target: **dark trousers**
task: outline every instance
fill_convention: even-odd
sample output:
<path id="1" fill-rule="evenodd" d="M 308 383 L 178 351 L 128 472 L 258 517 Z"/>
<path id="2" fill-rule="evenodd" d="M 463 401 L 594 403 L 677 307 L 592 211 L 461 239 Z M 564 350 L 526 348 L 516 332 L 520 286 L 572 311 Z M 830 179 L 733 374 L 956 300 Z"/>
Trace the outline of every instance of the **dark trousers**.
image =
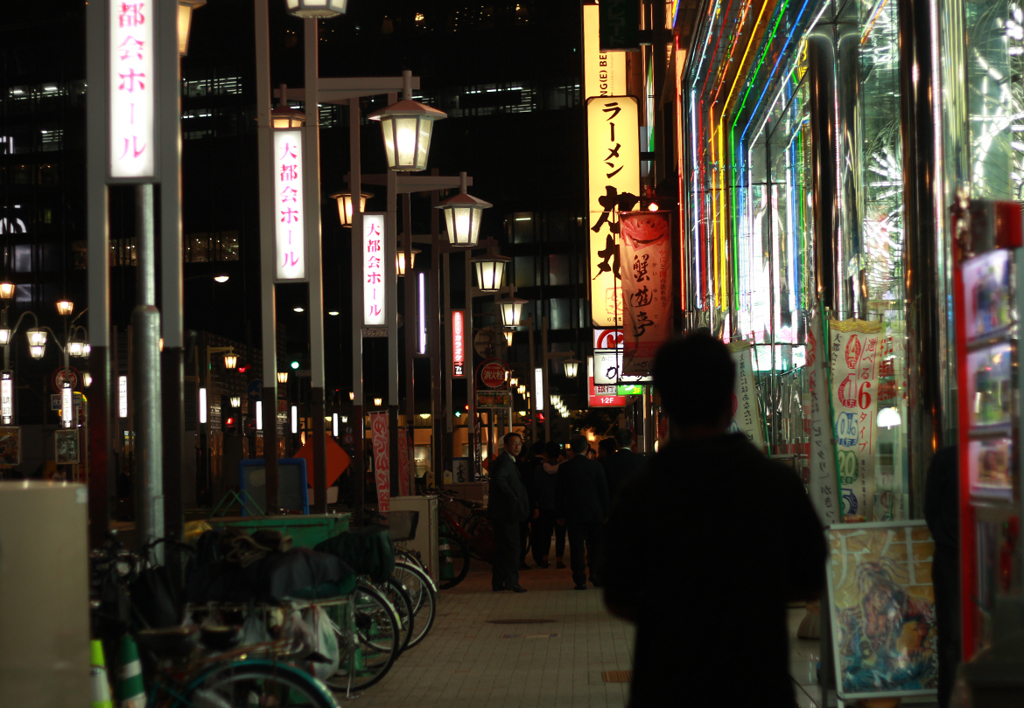
<path id="1" fill-rule="evenodd" d="M 587 579 L 586 570 L 588 556 L 590 563 L 590 581 L 596 585 L 601 582 L 595 570 L 602 553 L 602 521 L 591 521 L 567 520 L 569 543 L 571 547 L 571 567 L 574 581 L 576 585 L 585 585 Z M 584 545 L 587 550 L 584 554 Z"/>
<path id="2" fill-rule="evenodd" d="M 935 602 L 935 616 L 938 633 L 938 708 L 948 708 L 955 684 L 956 672 L 962 656 L 961 637 L 961 622 L 959 557 L 956 549 L 936 548 L 933 558 L 932 573 Z"/>
<path id="3" fill-rule="evenodd" d="M 492 568 L 492 588 L 508 588 L 519 584 L 519 564 L 521 556 L 520 547 L 520 521 L 492 521 L 495 543 L 495 553 Z"/>
<path id="4" fill-rule="evenodd" d="M 556 519 L 556 514 L 554 510 L 540 510 L 538 517 L 532 521 L 532 533 L 531 538 L 532 556 L 538 564 L 549 554 L 552 534 L 554 531 L 555 537 L 556 558 L 561 558 L 564 554 L 566 539 L 566 526 L 558 525 Z"/>
<path id="5" fill-rule="evenodd" d="M 521 564 L 525 564 L 528 544 L 531 538 L 531 521 L 522 521 L 520 524 L 520 530 L 519 559 Z"/>

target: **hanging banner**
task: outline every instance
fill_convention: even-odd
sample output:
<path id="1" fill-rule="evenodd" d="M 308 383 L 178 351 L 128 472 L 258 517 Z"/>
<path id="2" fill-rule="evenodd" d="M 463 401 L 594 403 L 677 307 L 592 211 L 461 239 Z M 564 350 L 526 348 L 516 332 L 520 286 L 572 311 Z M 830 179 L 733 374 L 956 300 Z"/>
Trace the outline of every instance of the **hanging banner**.
<path id="1" fill-rule="evenodd" d="M 410 492 L 409 451 L 409 447 L 407 433 L 403 427 L 399 429 L 398 443 L 399 493 L 400 496 L 409 496 Z"/>
<path id="2" fill-rule="evenodd" d="M 275 281 L 305 281 L 306 273 L 305 225 L 303 209 L 303 153 L 302 130 L 273 130 L 274 151 L 275 199 L 275 226 L 276 260 Z"/>
<path id="3" fill-rule="evenodd" d="M 880 351 L 882 323 L 857 320 L 830 320 L 829 345 L 831 373 L 831 399 L 838 475 L 842 488 L 842 514 L 864 521 L 873 519 L 875 451 L 876 443 L 877 391 L 878 362 Z"/>
<path id="4" fill-rule="evenodd" d="M 742 432 L 758 450 L 764 452 L 764 439 L 761 413 L 758 403 L 756 386 L 753 372 L 750 341 L 734 340 L 728 344 L 736 370 L 732 407 L 733 420 L 730 425 L 730 432 Z"/>
<path id="5" fill-rule="evenodd" d="M 807 373 L 810 396 L 810 425 L 809 496 L 822 524 L 827 526 L 841 522 L 841 510 L 837 492 L 838 486 L 835 465 L 836 458 L 833 443 L 833 433 L 830 421 L 824 353 L 822 349 L 823 343 L 822 319 L 819 309 L 815 308 L 807 335 L 806 358 Z"/>
<path id="6" fill-rule="evenodd" d="M 590 245 L 589 274 L 592 324 L 596 327 L 622 327 L 622 311 L 620 287 L 618 206 L 621 198 L 626 197 L 627 210 L 635 205 L 640 189 L 640 163 L 638 113 L 637 98 L 627 96 L 601 96 L 587 100 L 589 181 Z"/>
<path id="7" fill-rule="evenodd" d="M 116 2 L 112 0 L 108 4 L 108 80 L 109 92 L 109 172 L 111 178 L 150 181 L 155 177 L 157 144 L 155 129 L 155 99 L 157 87 L 155 79 L 155 5 L 141 2 Z"/>
<path id="8" fill-rule="evenodd" d="M 640 212 L 623 213 L 620 218 L 620 255 L 622 291 L 625 314 L 622 375 L 650 375 L 657 350 L 672 337 L 672 276 L 671 221 L 669 212 Z"/>
<path id="9" fill-rule="evenodd" d="M 386 295 L 384 262 L 383 258 L 385 251 L 384 237 L 385 231 L 385 213 L 365 213 L 363 217 L 363 297 L 364 309 L 363 326 L 386 326 Z"/>
<path id="10" fill-rule="evenodd" d="M 374 469 L 379 514 L 389 512 L 390 502 L 390 473 L 388 419 L 387 411 L 369 413 L 370 418 Z"/>
<path id="11" fill-rule="evenodd" d="M 614 95 L 623 95 L 627 93 L 625 53 L 620 51 L 601 51 L 600 46 L 600 9 L 598 5 L 583 5 L 583 43 L 584 99 L 595 97 Z"/>

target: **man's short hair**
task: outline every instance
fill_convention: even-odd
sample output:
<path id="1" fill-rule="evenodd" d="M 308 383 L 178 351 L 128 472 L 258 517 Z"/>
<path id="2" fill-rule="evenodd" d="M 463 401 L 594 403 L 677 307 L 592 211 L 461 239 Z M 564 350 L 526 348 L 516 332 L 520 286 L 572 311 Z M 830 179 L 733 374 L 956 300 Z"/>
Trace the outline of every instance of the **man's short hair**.
<path id="1" fill-rule="evenodd" d="M 632 446 L 634 437 L 632 430 L 625 428 L 620 428 L 615 434 L 615 439 L 619 448 L 629 448 Z"/>
<path id="2" fill-rule="evenodd" d="M 544 444 L 544 452 L 547 456 L 549 461 L 555 461 L 561 453 L 561 446 L 557 443 L 553 441 L 549 441 Z"/>
<path id="3" fill-rule="evenodd" d="M 736 371 L 730 352 L 725 344 L 707 334 L 698 332 L 666 343 L 657 353 L 652 371 L 654 387 L 660 392 L 662 406 L 671 421 L 681 427 L 700 425 L 717 425 L 730 416 Z"/>
<path id="4" fill-rule="evenodd" d="M 578 434 L 571 437 L 569 443 L 569 448 L 576 454 L 585 454 L 589 446 L 587 438 L 584 435 Z"/>
<path id="5" fill-rule="evenodd" d="M 618 450 L 618 446 L 614 437 L 608 437 L 600 440 L 598 444 L 598 450 L 603 451 L 607 454 L 612 454 Z"/>
<path id="6" fill-rule="evenodd" d="M 503 438 L 503 442 L 506 446 L 510 442 L 513 437 L 518 437 L 522 442 L 523 437 L 520 433 L 514 432 L 510 432 L 505 434 Z"/>

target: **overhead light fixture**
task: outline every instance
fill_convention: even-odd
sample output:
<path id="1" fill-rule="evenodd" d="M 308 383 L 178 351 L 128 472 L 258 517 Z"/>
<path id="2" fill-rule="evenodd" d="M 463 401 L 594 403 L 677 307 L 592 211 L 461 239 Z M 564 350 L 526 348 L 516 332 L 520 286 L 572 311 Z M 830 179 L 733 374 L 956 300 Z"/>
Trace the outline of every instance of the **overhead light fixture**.
<path id="1" fill-rule="evenodd" d="M 339 316 L 340 312 L 335 310 L 333 310 L 326 313 L 330 316 Z"/>
<path id="2" fill-rule="evenodd" d="M 902 418 L 898 410 L 894 407 L 887 407 L 880 410 L 877 417 L 877 426 L 889 429 L 893 427 L 900 426 L 902 422 Z"/>
<path id="3" fill-rule="evenodd" d="M 206 4 L 206 0 L 178 0 L 178 14 L 177 18 L 178 32 L 178 42 L 179 56 L 186 56 L 188 51 L 192 14 L 195 9 Z"/>
<path id="4" fill-rule="evenodd" d="M 56 305 L 59 315 L 64 316 L 70 316 L 73 312 L 74 306 L 73 302 L 66 300 L 61 300 L 56 303 Z"/>
<path id="5" fill-rule="evenodd" d="M 274 129 L 290 129 L 303 128 L 305 121 L 305 114 L 300 110 L 291 108 L 285 104 L 282 95 L 282 104 L 271 111 L 271 124 Z"/>
<path id="6" fill-rule="evenodd" d="M 226 274 L 221 274 L 213 277 L 214 281 L 218 283 L 223 283 L 227 282 L 230 278 L 230 276 Z"/>
<path id="7" fill-rule="evenodd" d="M 287 383 L 289 374 L 290 373 L 286 371 L 282 371 L 277 373 L 277 379 L 278 383 L 283 384 Z"/>
<path id="8" fill-rule="evenodd" d="M 45 345 L 30 345 L 30 355 L 32 358 L 37 360 L 43 358 L 45 351 Z"/>
<path id="9" fill-rule="evenodd" d="M 467 174 L 463 171 L 460 175 L 460 192 L 440 203 L 436 208 L 441 209 L 444 215 L 450 245 L 460 247 L 475 247 L 478 241 L 481 219 L 483 210 L 492 206 L 490 203 L 467 194 Z"/>
<path id="10" fill-rule="evenodd" d="M 289 13 L 295 16 L 307 19 L 323 19 L 335 17 L 346 12 L 347 6 L 347 0 L 286 0 L 286 8 Z"/>
<path id="11" fill-rule="evenodd" d="M 299 313 L 303 313 L 306 309 L 302 306 L 295 306 L 293 309 L 294 312 Z"/>
<path id="12" fill-rule="evenodd" d="M 579 364 L 582 362 L 573 358 L 568 358 L 563 363 L 565 375 L 568 378 L 577 378 Z M 570 357 L 572 357 L 574 353 L 570 351 Z"/>
<path id="13" fill-rule="evenodd" d="M 495 293 L 499 292 L 503 284 L 505 272 L 512 259 L 503 255 L 492 254 L 482 257 L 473 258 L 472 261 L 476 275 L 478 289 L 483 293 Z"/>
<path id="14" fill-rule="evenodd" d="M 396 267 L 398 277 L 404 277 L 406 274 L 405 253 L 404 246 L 399 242 L 397 246 Z M 415 259 L 416 254 L 422 253 L 419 249 L 412 248 L 411 251 L 409 267 L 410 271 L 414 269 Z"/>
<path id="15" fill-rule="evenodd" d="M 232 396 L 229 400 L 231 407 L 236 409 L 240 408 L 241 402 L 241 396 Z"/>
<path id="16" fill-rule="evenodd" d="M 522 312 L 522 307 L 529 301 L 511 297 L 503 299 L 497 301 L 503 326 L 507 328 L 515 327 L 519 326 Z"/>
<path id="17" fill-rule="evenodd" d="M 382 398 L 378 397 L 374 397 L 373 402 L 375 407 L 381 407 L 382 405 Z"/>
<path id="18" fill-rule="evenodd" d="M 349 395 L 350 401 L 354 401 L 355 396 L 354 392 L 351 392 L 350 390 Z"/>
<path id="19" fill-rule="evenodd" d="M 514 330 L 504 330 L 503 333 L 508 347 L 512 347 L 513 340 Z"/>
<path id="20" fill-rule="evenodd" d="M 422 413 L 418 415 L 425 420 L 430 419 L 431 415 L 430 413 Z"/>
<path id="21" fill-rule="evenodd" d="M 14 296 L 16 288 L 15 284 L 8 282 L 0 283 L 0 299 L 10 299 Z"/>
<path id="22" fill-rule="evenodd" d="M 224 356 L 224 365 L 225 369 L 232 370 L 237 369 L 238 356 L 233 353 L 226 353 Z"/>
<path id="23" fill-rule="evenodd" d="M 351 192 L 340 192 L 330 196 L 338 201 L 339 217 L 341 226 L 347 228 L 351 228 L 352 224 L 354 211 L 353 196 Z M 360 193 L 360 213 L 365 212 L 366 204 L 367 199 L 374 195 L 370 193 Z"/>
<path id="24" fill-rule="evenodd" d="M 31 329 L 27 331 L 27 337 L 30 346 L 42 346 L 46 344 L 47 338 L 47 334 L 45 330 L 36 328 L 37 329 Z"/>
<path id="25" fill-rule="evenodd" d="M 370 114 L 367 119 L 379 121 L 381 125 L 389 168 L 394 171 L 421 171 L 426 169 L 434 123 L 447 117 L 446 113 L 416 101 L 412 100 L 411 72 L 403 71 L 404 86 L 403 99 L 392 105 Z"/>

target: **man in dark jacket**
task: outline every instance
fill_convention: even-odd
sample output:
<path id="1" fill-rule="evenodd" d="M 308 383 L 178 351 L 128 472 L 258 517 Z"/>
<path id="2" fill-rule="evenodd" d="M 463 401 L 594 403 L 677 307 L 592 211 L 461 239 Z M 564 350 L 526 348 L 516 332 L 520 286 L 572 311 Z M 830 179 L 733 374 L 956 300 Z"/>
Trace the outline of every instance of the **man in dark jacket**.
<path id="1" fill-rule="evenodd" d="M 496 542 L 495 556 L 492 568 L 492 590 L 497 591 L 508 589 L 517 592 L 527 592 L 519 583 L 520 541 L 520 523 L 528 519 L 531 511 L 527 491 L 521 480 L 515 461 L 522 447 L 522 437 L 517 433 L 509 433 L 504 436 L 504 450 L 492 463 L 489 475 L 489 495 L 488 508 Z"/>
<path id="2" fill-rule="evenodd" d="M 789 664 L 786 605 L 791 601 L 815 599 L 822 590 L 827 550 L 823 529 L 794 470 L 767 459 L 740 434 L 728 434 L 735 369 L 726 345 L 708 335 L 695 334 L 664 345 L 654 360 L 653 377 L 663 408 L 673 423 L 673 437 L 650 462 L 649 469 L 625 485 L 607 524 L 608 551 L 602 575 L 605 602 L 612 613 L 637 624 L 630 708 L 645 708 L 685 704 L 698 706 L 722 704 L 722 685 L 728 685 L 728 705 L 767 708 L 794 708 L 795 699 Z M 736 667 L 742 667 L 742 680 L 736 681 Z"/>
<path id="3" fill-rule="evenodd" d="M 586 563 L 584 544 L 590 561 L 590 580 L 596 586 L 600 586 L 601 579 L 595 567 L 602 554 L 603 523 L 607 516 L 608 506 L 608 492 L 604 472 L 600 464 L 586 456 L 589 445 L 585 435 L 576 435 L 570 438 L 568 453 L 569 458 L 561 467 L 558 474 L 558 505 L 559 523 L 566 523 L 571 555 L 571 566 L 576 590 L 586 590 Z"/>
<path id="4" fill-rule="evenodd" d="M 961 661 L 961 640 L 960 543 L 959 472 L 958 445 L 938 449 L 928 468 L 925 487 L 925 518 L 935 544 L 932 568 L 932 576 L 935 599 L 935 614 L 938 633 L 938 708 L 948 708 L 953 691 L 957 667 Z"/>
<path id="5" fill-rule="evenodd" d="M 632 478 L 647 468 L 647 461 L 644 457 L 632 451 L 633 434 L 631 430 L 623 428 L 616 432 L 615 437 L 618 448 L 614 453 L 600 459 L 606 474 L 610 501 L 614 502 L 620 489 Z"/>

